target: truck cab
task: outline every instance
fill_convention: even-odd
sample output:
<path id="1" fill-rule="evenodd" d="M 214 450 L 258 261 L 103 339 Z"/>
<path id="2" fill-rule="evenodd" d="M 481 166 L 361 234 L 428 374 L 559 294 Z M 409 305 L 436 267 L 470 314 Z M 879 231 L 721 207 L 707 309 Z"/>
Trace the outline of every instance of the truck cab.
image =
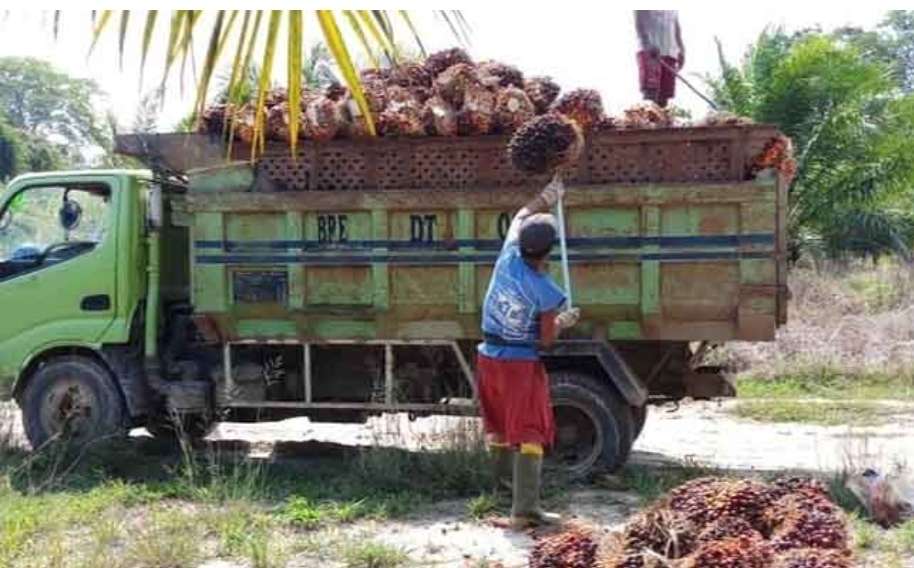
<path id="1" fill-rule="evenodd" d="M 143 319 L 143 302 L 146 296 L 145 194 L 150 172 L 121 170 L 31 174 L 14 179 L 0 197 L 0 322 L 0 395 L 11 396 L 27 405 L 40 406 L 42 410 L 28 413 L 27 432 L 32 442 L 44 443 L 70 421 L 76 431 L 93 422 L 82 415 L 101 408 L 87 399 L 118 398 L 104 403 L 112 408 L 119 424 L 127 419 L 126 402 L 139 403 L 144 397 L 125 392 L 112 373 L 126 364 L 124 355 L 137 321 Z"/>

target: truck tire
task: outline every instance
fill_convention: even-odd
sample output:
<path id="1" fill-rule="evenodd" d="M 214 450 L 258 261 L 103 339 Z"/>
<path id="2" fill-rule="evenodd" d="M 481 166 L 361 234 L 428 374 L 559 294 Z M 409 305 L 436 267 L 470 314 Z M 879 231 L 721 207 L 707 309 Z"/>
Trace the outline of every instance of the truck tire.
<path id="1" fill-rule="evenodd" d="M 41 365 L 26 385 L 21 400 L 25 433 L 33 449 L 38 449 L 53 440 L 60 440 L 76 446 L 82 446 L 101 439 L 125 436 L 127 431 L 126 412 L 123 400 L 108 370 L 91 358 L 80 356 L 67 356 L 53 359 Z"/>
<path id="2" fill-rule="evenodd" d="M 554 447 L 550 450 L 550 462 L 573 477 L 582 477 L 597 469 L 615 470 L 622 466 L 628 457 L 633 441 L 634 424 L 631 411 L 614 389 L 593 376 L 583 373 L 563 370 L 550 372 L 552 402 L 556 425 L 556 438 Z"/>
<path id="3" fill-rule="evenodd" d="M 646 405 L 639 407 L 634 406 L 630 407 L 632 413 L 634 429 L 633 432 L 633 439 L 637 439 L 641 434 L 645 425 L 648 412 L 648 406 Z"/>

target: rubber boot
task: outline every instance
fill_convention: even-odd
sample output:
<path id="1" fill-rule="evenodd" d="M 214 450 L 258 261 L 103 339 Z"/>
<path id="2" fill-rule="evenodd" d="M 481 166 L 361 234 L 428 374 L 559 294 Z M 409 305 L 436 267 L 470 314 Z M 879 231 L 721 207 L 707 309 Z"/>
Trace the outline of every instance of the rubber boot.
<path id="1" fill-rule="evenodd" d="M 540 501 L 542 462 L 542 446 L 531 444 L 523 444 L 515 459 L 514 467 L 513 500 L 511 523 L 513 527 L 519 529 L 549 524 L 557 524 L 562 520 L 558 514 L 544 512 L 541 508 Z"/>
<path id="2" fill-rule="evenodd" d="M 491 444 L 490 449 L 493 461 L 495 478 L 494 481 L 494 487 L 496 494 L 505 491 L 510 492 L 512 489 L 512 477 L 513 473 L 515 456 L 516 452 L 507 444 Z"/>

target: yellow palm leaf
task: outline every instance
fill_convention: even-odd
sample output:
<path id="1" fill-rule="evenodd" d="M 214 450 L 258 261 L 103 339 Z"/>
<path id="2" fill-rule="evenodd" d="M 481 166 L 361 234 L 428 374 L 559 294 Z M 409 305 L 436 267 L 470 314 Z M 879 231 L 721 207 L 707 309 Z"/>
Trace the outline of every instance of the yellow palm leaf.
<path id="1" fill-rule="evenodd" d="M 198 123 L 200 121 L 206 101 L 206 95 L 212 74 L 219 55 L 219 50 L 221 43 L 223 23 L 225 16 L 225 10 L 220 10 L 217 15 L 216 19 L 209 42 L 203 68 L 197 88 L 197 96 L 195 104 L 195 111 Z"/>
<path id="2" fill-rule="evenodd" d="M 361 111 L 368 130 L 372 137 L 376 133 L 370 108 L 365 97 L 358 74 L 353 63 L 332 12 L 328 10 L 318 10 L 317 14 L 328 48 L 339 66 L 344 79 Z"/>
<path id="3" fill-rule="evenodd" d="M 150 45 L 158 13 L 158 10 L 152 10 L 147 13 L 147 15 L 144 27 L 141 51 L 140 76 L 140 83 L 142 86 L 143 75 Z"/>
<path id="4" fill-rule="evenodd" d="M 393 62 L 396 60 L 392 46 L 387 43 L 387 38 L 381 33 L 376 24 L 369 11 L 363 10 L 356 11 L 363 25 L 369 32 L 376 42 L 380 45 L 390 61 Z"/>
<path id="5" fill-rule="evenodd" d="M 288 97 L 289 119 L 290 150 L 294 159 L 296 155 L 298 136 L 302 78 L 302 10 L 291 10 L 289 14 L 288 47 Z"/>
<path id="6" fill-rule="evenodd" d="M 113 10 L 103 10 L 93 30 L 93 39 L 89 50 L 90 54 L 94 49 L 101 34 L 104 30 L 111 17 Z"/>
<path id="7" fill-rule="evenodd" d="M 265 116 L 264 107 L 267 92 L 270 86 L 270 81 L 282 11 L 273 9 L 270 13 L 263 59 L 260 72 L 254 125 L 254 143 L 252 147 L 252 160 L 256 157 L 258 150 L 262 150 L 264 145 L 264 130 Z"/>
<path id="8" fill-rule="evenodd" d="M 369 43 L 362 27 L 352 10 L 344 10 L 343 13 L 360 42 L 369 60 L 374 68 L 379 68 L 379 63 Z"/>

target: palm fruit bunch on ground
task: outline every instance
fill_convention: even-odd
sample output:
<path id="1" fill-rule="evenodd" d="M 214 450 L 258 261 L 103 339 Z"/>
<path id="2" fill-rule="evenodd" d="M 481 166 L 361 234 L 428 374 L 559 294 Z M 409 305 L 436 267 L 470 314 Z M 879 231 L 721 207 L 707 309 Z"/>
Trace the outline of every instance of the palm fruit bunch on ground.
<path id="1" fill-rule="evenodd" d="M 772 568 L 852 568 L 854 565 L 850 556 L 845 551 L 813 549 L 795 549 L 779 554 L 772 564 Z"/>
<path id="2" fill-rule="evenodd" d="M 558 96 L 561 90 L 560 86 L 549 77 L 541 76 L 526 78 L 523 84 L 523 89 L 530 99 L 534 106 L 537 113 L 539 114 L 546 113 Z"/>
<path id="3" fill-rule="evenodd" d="M 847 520 L 841 510 L 829 500 L 825 486 L 818 481 L 801 478 L 786 478 L 767 483 L 751 479 L 734 479 L 707 477 L 690 481 L 676 488 L 649 509 L 632 517 L 621 530 L 612 533 L 600 541 L 593 567 L 602 568 L 845 568 L 853 565 L 848 542 Z"/>
<path id="4" fill-rule="evenodd" d="M 508 153 L 513 164 L 517 169 L 526 173 L 535 174 L 549 173 L 561 167 L 570 165 L 576 160 L 582 149 L 583 141 L 581 130 L 573 121 L 557 113 L 551 113 L 545 115 L 537 116 L 520 127 L 511 138 L 508 145 Z"/>
<path id="5" fill-rule="evenodd" d="M 529 568 L 593 568 L 595 564 L 597 545 L 592 532 L 586 528 L 573 526 L 562 531 L 545 537 L 538 540 L 533 547 L 529 560 Z"/>

